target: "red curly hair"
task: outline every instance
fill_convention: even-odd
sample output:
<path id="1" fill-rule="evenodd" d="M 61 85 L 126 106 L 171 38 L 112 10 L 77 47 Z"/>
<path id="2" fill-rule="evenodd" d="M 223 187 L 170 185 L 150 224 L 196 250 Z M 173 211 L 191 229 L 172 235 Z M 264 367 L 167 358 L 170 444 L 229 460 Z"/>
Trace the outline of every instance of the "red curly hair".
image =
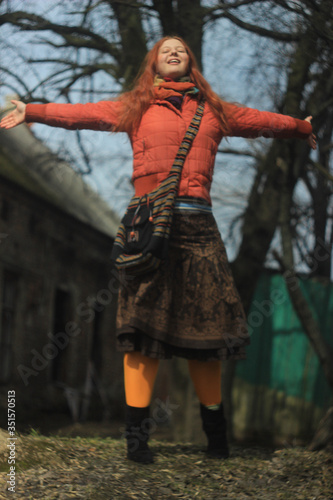
<path id="1" fill-rule="evenodd" d="M 166 36 L 158 41 L 154 46 L 147 54 L 144 60 L 138 75 L 134 83 L 133 90 L 121 94 L 118 99 L 123 103 L 123 111 L 115 131 L 125 131 L 130 133 L 139 126 L 142 116 L 149 106 L 155 97 L 153 84 L 157 71 L 156 67 L 157 63 L 157 58 L 160 48 L 165 41 L 171 39 L 177 39 L 183 44 L 189 57 L 189 67 L 188 75 L 199 90 L 199 97 L 204 97 L 218 120 L 223 131 L 227 133 L 229 129 L 224 110 L 224 103 L 220 97 L 214 92 L 199 70 L 194 54 L 184 40 L 177 36 Z"/>

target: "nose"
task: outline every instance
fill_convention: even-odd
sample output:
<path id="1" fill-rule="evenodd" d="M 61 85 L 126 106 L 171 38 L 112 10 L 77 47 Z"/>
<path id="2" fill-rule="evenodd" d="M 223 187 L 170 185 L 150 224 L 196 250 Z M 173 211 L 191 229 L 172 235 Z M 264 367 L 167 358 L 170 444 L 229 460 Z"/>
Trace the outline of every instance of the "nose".
<path id="1" fill-rule="evenodd" d="M 171 55 L 177 55 L 177 49 L 172 49 L 171 51 Z"/>

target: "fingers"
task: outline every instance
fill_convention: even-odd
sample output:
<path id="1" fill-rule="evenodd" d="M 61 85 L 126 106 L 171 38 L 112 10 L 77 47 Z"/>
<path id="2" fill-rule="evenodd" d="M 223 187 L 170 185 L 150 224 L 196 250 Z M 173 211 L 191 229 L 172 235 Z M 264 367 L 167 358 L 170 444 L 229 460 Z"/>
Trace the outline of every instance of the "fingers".
<path id="1" fill-rule="evenodd" d="M 317 148 L 316 137 L 314 136 L 312 137 L 311 146 L 313 150 L 316 150 Z"/>
<path id="2" fill-rule="evenodd" d="M 6 129 L 11 128 L 16 125 L 14 123 L 13 111 L 1 119 L 0 123 L 0 127 Z M 18 101 L 14 100 L 9 101 L 17 107 Z"/>
<path id="3" fill-rule="evenodd" d="M 307 138 L 307 142 L 312 149 L 315 150 L 316 150 L 317 146 L 316 137 L 314 134 L 312 134 Z"/>
<path id="4" fill-rule="evenodd" d="M 10 121 L 9 116 L 7 116 L 3 118 L 0 123 L 0 127 L 3 128 L 10 128 L 11 119 Z"/>
<path id="5" fill-rule="evenodd" d="M 307 141 L 310 147 L 314 150 L 316 150 L 317 146 L 316 139 L 316 137 L 313 133 L 308 136 Z M 311 123 L 312 117 L 313 116 L 309 116 L 305 118 L 305 122 L 306 121 L 310 123 Z"/>
<path id="6" fill-rule="evenodd" d="M 22 120 L 18 120 L 17 116 L 16 116 L 15 112 L 13 112 L 3 118 L 2 119 L 0 123 L 0 127 L 6 129 L 12 128 L 22 123 Z"/>
<path id="7" fill-rule="evenodd" d="M 3 128 L 7 129 L 12 128 L 24 122 L 25 120 L 25 112 L 26 106 L 23 102 L 16 100 L 12 99 L 11 102 L 15 107 L 15 109 L 11 111 L 8 115 L 3 117 L 0 123 L 0 127 Z"/>
<path id="8" fill-rule="evenodd" d="M 11 112 L 9 115 L 8 115 L 1 119 L 0 126 L 2 128 L 8 129 L 14 127 L 17 123 Z"/>

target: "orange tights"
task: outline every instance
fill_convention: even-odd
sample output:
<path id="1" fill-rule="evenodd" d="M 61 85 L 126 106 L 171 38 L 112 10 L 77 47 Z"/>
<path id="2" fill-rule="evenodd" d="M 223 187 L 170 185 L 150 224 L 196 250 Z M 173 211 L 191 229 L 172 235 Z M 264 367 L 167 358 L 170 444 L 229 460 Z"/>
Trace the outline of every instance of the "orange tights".
<path id="1" fill-rule="evenodd" d="M 159 364 L 159 360 L 147 357 L 138 352 L 132 352 L 124 354 L 124 376 L 126 403 L 130 406 L 145 408 L 150 404 Z M 221 403 L 221 361 L 213 361 L 205 362 L 194 360 L 188 361 L 190 375 L 197 395 L 200 402 L 204 405 L 212 405 Z"/>

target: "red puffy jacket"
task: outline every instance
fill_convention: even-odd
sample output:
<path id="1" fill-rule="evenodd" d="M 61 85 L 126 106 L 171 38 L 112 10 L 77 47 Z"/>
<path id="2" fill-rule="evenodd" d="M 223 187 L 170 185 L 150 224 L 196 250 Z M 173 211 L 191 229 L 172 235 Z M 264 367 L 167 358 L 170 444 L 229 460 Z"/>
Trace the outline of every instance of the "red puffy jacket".
<path id="1" fill-rule="evenodd" d="M 181 110 L 176 109 L 170 102 L 158 100 L 154 101 L 144 115 L 138 128 L 130 137 L 133 150 L 133 179 L 136 195 L 142 195 L 156 187 L 169 173 L 180 144 L 196 110 L 197 100 L 187 94 L 184 99 Z M 216 153 L 223 134 L 215 116 L 207 104 L 199 130 L 184 164 L 179 192 L 179 196 L 191 196 L 203 198 L 210 202 L 210 190 Z M 121 102 L 102 101 L 98 103 L 78 104 L 28 104 L 26 108 L 26 121 L 44 123 L 49 125 L 71 129 L 88 129 L 110 131 L 118 122 Z M 312 127 L 309 122 L 278 114 L 227 104 L 225 109 L 230 129 L 230 136 L 250 138 L 262 137 L 283 138 L 307 138 L 312 131 Z"/>

